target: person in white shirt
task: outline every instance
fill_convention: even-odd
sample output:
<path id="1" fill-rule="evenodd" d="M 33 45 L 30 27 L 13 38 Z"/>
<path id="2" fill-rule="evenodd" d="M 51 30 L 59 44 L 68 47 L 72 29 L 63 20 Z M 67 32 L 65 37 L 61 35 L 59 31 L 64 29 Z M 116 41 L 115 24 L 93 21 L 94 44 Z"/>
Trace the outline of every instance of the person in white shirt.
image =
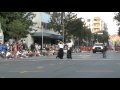
<path id="1" fill-rule="evenodd" d="M 58 53 L 56 57 L 57 58 L 63 59 L 64 54 L 63 47 L 64 49 L 64 44 L 61 40 L 58 44 L 59 48 Z"/>

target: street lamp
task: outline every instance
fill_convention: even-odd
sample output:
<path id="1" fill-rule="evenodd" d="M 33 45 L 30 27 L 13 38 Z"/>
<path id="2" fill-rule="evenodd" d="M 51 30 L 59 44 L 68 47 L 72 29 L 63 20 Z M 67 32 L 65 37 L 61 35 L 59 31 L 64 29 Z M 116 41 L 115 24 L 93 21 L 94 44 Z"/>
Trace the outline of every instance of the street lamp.
<path id="1" fill-rule="evenodd" d="M 42 50 L 43 48 L 43 26 L 41 26 L 42 36 Z"/>
<path id="2" fill-rule="evenodd" d="M 63 44 L 64 42 L 64 18 L 65 12 L 61 12 L 61 15 L 62 27 L 63 39 Z"/>
<path id="3" fill-rule="evenodd" d="M 44 35 L 43 34 L 43 26 L 38 23 L 38 29 L 42 29 L 40 30 L 42 34 L 42 50 L 43 48 L 43 39 Z M 41 27 L 40 28 L 40 26 L 41 26 Z"/>
<path id="4" fill-rule="evenodd" d="M 64 42 L 64 20 L 63 22 L 63 44 Z"/>

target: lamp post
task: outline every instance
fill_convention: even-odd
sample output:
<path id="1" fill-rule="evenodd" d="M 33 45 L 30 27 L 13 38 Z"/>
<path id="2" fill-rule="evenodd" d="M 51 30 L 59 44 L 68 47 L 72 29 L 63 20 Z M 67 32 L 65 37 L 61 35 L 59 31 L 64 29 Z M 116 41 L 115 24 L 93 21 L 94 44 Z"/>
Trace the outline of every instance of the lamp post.
<path id="1" fill-rule="evenodd" d="M 62 27 L 63 39 L 63 44 L 64 42 L 64 16 L 65 12 L 61 12 L 61 15 Z"/>
<path id="2" fill-rule="evenodd" d="M 63 22 L 63 44 L 64 42 L 64 20 Z"/>
<path id="3" fill-rule="evenodd" d="M 38 29 L 42 29 L 40 30 L 42 34 L 42 50 L 43 48 L 43 35 L 44 37 L 43 32 L 43 26 L 39 24 L 38 25 Z M 40 26 L 41 26 L 41 27 L 40 28 Z"/>
<path id="4" fill-rule="evenodd" d="M 43 48 L 43 26 L 41 26 L 42 36 L 42 50 Z"/>

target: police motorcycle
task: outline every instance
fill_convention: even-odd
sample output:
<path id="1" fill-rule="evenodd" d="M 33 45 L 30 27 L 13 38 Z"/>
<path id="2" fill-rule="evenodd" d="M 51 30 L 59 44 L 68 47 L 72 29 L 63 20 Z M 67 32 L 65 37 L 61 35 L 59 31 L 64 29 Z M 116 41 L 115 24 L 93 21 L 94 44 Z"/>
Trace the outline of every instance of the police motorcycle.
<path id="1" fill-rule="evenodd" d="M 4 51 L 0 51 L 0 57 L 5 58 L 6 56 L 6 52 Z"/>
<path id="2" fill-rule="evenodd" d="M 1 47 L 0 52 L 0 57 L 5 58 L 6 57 L 7 47 L 5 44 L 1 44 L 3 45 L 0 45 L 0 49 Z"/>

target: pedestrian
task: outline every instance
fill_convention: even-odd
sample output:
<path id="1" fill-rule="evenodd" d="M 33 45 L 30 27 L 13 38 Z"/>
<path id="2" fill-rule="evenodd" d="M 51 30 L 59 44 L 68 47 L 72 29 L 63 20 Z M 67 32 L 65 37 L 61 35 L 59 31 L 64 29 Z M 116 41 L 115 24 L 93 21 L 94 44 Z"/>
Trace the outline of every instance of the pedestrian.
<path id="1" fill-rule="evenodd" d="M 67 47 L 67 57 L 68 59 L 72 59 L 72 45 L 71 40 L 67 45 L 68 49 Z"/>
<path id="2" fill-rule="evenodd" d="M 58 53 L 56 57 L 57 58 L 63 59 L 64 54 L 63 47 L 64 49 L 64 44 L 61 40 L 58 44 L 59 48 Z"/>
<path id="3" fill-rule="evenodd" d="M 107 46 L 105 44 L 103 47 L 103 58 L 107 58 L 106 57 Z"/>
<path id="4" fill-rule="evenodd" d="M 13 50 L 13 58 L 16 59 L 18 57 L 16 55 L 17 51 L 17 47 L 16 43 L 13 43 L 12 52 Z"/>

